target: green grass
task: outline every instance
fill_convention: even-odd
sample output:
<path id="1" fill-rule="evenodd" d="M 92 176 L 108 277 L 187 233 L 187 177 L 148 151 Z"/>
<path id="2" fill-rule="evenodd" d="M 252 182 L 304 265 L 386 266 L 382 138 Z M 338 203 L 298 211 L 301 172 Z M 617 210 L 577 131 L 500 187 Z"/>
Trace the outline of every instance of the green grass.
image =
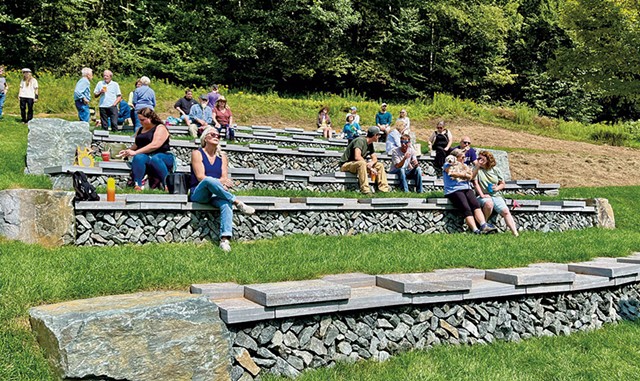
<path id="1" fill-rule="evenodd" d="M 477 237 L 469 234 L 441 235 L 416 235 L 409 233 L 395 233 L 337 237 L 290 236 L 276 239 L 234 244 L 232 253 L 224 254 L 213 244 L 176 244 L 86 248 L 74 247 L 48 248 L 0 239 L 0 380 L 56 380 L 30 330 L 27 309 L 41 304 L 144 290 L 173 289 L 186 290 L 191 283 L 234 281 L 241 284 L 315 278 L 324 274 L 360 271 L 368 273 L 414 272 L 465 266 L 480 268 L 512 267 L 547 261 L 564 262 L 587 260 L 599 256 L 623 256 L 640 249 L 640 233 L 637 228 L 637 212 L 640 208 L 639 187 L 561 189 L 561 198 L 605 197 L 609 199 L 615 211 L 618 230 L 590 229 L 560 233 L 525 232 L 517 239 L 508 234 Z M 595 332 L 564 338 L 535 339 L 518 344 L 499 343 L 489 346 L 465 347 L 440 347 L 428 352 L 412 352 L 401 355 L 383 364 L 364 362 L 351 366 L 344 365 L 305 374 L 302 379 L 402 380 L 447 379 L 511 380 L 584 379 L 597 380 L 637 378 L 640 328 L 637 324 L 626 323 Z M 273 113 L 277 110 L 286 122 L 314 119 L 317 105 L 327 100 L 338 109 L 354 104 L 365 113 L 373 115 L 378 105 L 348 93 L 353 101 L 333 95 L 304 99 L 281 99 L 277 94 L 257 95 L 235 92 L 232 99 L 251 121 L 280 120 Z M 51 182 L 44 176 L 23 175 L 27 129 L 12 117 L 6 117 L 0 124 L 0 188 L 51 188 Z M 434 101 L 435 106 L 417 101 L 406 106 L 415 112 L 418 123 L 440 112 L 445 116 L 482 120 L 496 118 L 495 112 L 465 101 L 439 95 Z M 67 79 L 61 83 L 45 75 L 41 82 L 44 100 L 36 105 L 73 119 L 73 107 L 54 97 L 58 94 L 70 94 L 76 79 Z M 164 83 L 153 83 L 159 97 L 177 98 L 182 92 Z M 319 196 L 313 192 L 286 192 L 287 197 Z M 341 197 L 356 197 L 355 191 L 334 194 Z M 8 101 L 8 111 L 15 112 L 16 105 Z M 14 72 L 9 83 L 16 84 Z M 275 191 L 263 191 L 272 196 Z"/>

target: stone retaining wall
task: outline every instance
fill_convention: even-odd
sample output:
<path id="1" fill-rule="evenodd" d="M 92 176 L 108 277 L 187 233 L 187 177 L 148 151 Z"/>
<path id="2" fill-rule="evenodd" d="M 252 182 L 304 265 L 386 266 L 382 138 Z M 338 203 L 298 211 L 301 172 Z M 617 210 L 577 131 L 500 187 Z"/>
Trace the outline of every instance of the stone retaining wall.
<path id="1" fill-rule="evenodd" d="M 378 310 L 349 314 L 335 314 L 303 318 L 279 320 L 230 327 L 233 346 L 234 362 L 231 375 L 233 381 L 251 379 L 257 375 L 267 373 L 289 377 L 296 377 L 304 370 L 330 366 L 338 362 L 353 362 L 364 359 L 383 361 L 395 354 L 413 349 L 426 349 L 443 344 L 487 344 L 497 341 L 518 341 L 533 337 L 567 335 L 576 332 L 600 328 L 603 324 L 617 321 L 623 318 L 637 319 L 640 296 L 638 284 L 628 286 L 595 292 L 585 292 L 466 303 L 452 303 L 423 307 L 415 306 L 384 310 Z"/>
<path id="2" fill-rule="evenodd" d="M 234 238 L 241 241 L 277 237 L 291 234 L 338 235 L 401 231 L 408 231 L 420 234 L 441 233 L 454 233 L 464 231 L 463 217 L 453 210 L 446 199 L 371 199 L 367 200 L 310 198 L 302 199 L 259 197 L 242 197 L 243 201 L 255 207 L 258 213 L 249 217 L 234 212 Z M 200 242 L 219 239 L 219 212 L 208 205 L 179 202 L 186 199 L 182 196 L 160 198 L 153 196 L 157 201 L 144 201 L 147 195 L 121 195 L 118 202 L 81 202 L 76 204 L 76 245 L 115 245 L 127 243 L 178 242 Z M 589 206 L 583 201 L 553 202 L 528 201 L 522 200 L 523 205 L 512 213 L 520 230 L 549 232 L 571 230 L 599 226 L 598 215 L 594 206 Z M 492 220 L 501 231 L 508 231 L 502 217 Z"/>

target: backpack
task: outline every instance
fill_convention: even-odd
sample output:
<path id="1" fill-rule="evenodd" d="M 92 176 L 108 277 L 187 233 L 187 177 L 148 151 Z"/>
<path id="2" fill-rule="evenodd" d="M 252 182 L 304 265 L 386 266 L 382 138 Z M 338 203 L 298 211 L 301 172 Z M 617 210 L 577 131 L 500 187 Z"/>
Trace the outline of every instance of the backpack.
<path id="1" fill-rule="evenodd" d="M 74 202 L 81 201 L 98 201 L 101 199 L 96 192 L 95 188 L 88 180 L 87 176 L 84 172 L 80 171 L 75 171 L 73 174 L 73 184 L 75 192 Z"/>

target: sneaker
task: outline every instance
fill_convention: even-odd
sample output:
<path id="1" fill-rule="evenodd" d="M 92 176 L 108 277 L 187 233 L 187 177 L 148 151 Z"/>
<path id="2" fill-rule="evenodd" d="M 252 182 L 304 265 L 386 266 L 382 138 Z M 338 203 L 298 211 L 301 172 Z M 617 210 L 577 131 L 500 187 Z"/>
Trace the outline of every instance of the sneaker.
<path id="1" fill-rule="evenodd" d="M 493 225 L 489 223 L 486 223 L 481 226 L 482 233 L 487 234 L 497 231 L 497 228 Z"/>
<path id="2" fill-rule="evenodd" d="M 236 205 L 236 207 L 240 213 L 247 215 L 251 215 L 255 213 L 255 208 L 252 207 L 242 202 L 238 202 Z"/>
<path id="3" fill-rule="evenodd" d="M 231 248 L 230 243 L 228 239 L 224 239 L 220 241 L 219 247 L 225 252 L 230 252 L 231 250 Z"/>
<path id="4" fill-rule="evenodd" d="M 473 231 L 473 234 L 482 234 L 482 231 L 478 229 L 477 229 Z"/>

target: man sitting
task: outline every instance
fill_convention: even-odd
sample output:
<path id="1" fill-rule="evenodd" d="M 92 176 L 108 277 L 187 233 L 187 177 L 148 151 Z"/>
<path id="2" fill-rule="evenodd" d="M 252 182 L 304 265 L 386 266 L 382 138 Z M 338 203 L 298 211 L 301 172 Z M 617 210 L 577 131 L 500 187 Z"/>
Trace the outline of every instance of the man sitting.
<path id="1" fill-rule="evenodd" d="M 399 174 L 402 188 L 404 192 L 409 192 L 407 181 L 407 178 L 415 180 L 415 188 L 417 193 L 423 193 L 422 173 L 414 150 L 411 143 L 411 138 L 409 134 L 405 132 L 400 139 L 401 146 L 393 149 L 391 153 L 392 159 L 392 167 L 389 173 L 395 173 Z"/>
<path id="2" fill-rule="evenodd" d="M 357 174 L 360 190 L 364 194 L 369 194 L 370 192 L 368 177 L 368 173 L 370 173 L 380 192 L 389 192 L 389 187 L 387 182 L 386 173 L 383 164 L 377 161 L 377 157 L 373 147 L 373 143 L 378 141 L 381 132 L 379 128 L 375 126 L 368 129 L 366 137 L 359 137 L 350 142 L 340 160 L 340 171 Z M 366 161 L 370 156 L 370 161 Z"/>
<path id="3" fill-rule="evenodd" d="M 191 109 L 193 105 L 197 105 L 197 101 L 193 99 L 193 92 L 189 89 L 185 89 L 185 96 L 181 98 L 174 104 L 174 108 L 180 113 L 179 119 L 183 121 L 185 125 L 190 126 L 191 122 L 189 118 L 189 114 Z"/>
<path id="4" fill-rule="evenodd" d="M 465 153 L 464 164 L 470 166 L 477 167 L 478 163 L 476 150 L 471 147 L 471 140 L 469 136 L 464 136 L 461 140 L 459 145 L 453 149 L 461 149 Z"/>
<path id="5" fill-rule="evenodd" d="M 189 125 L 189 131 L 192 137 L 196 138 L 201 134 L 204 129 L 212 123 L 213 117 L 213 112 L 211 108 L 207 105 L 209 100 L 208 96 L 205 94 L 200 96 L 200 104 L 196 104 L 191 107 L 189 115 L 189 119 L 191 120 L 192 124 Z"/>

